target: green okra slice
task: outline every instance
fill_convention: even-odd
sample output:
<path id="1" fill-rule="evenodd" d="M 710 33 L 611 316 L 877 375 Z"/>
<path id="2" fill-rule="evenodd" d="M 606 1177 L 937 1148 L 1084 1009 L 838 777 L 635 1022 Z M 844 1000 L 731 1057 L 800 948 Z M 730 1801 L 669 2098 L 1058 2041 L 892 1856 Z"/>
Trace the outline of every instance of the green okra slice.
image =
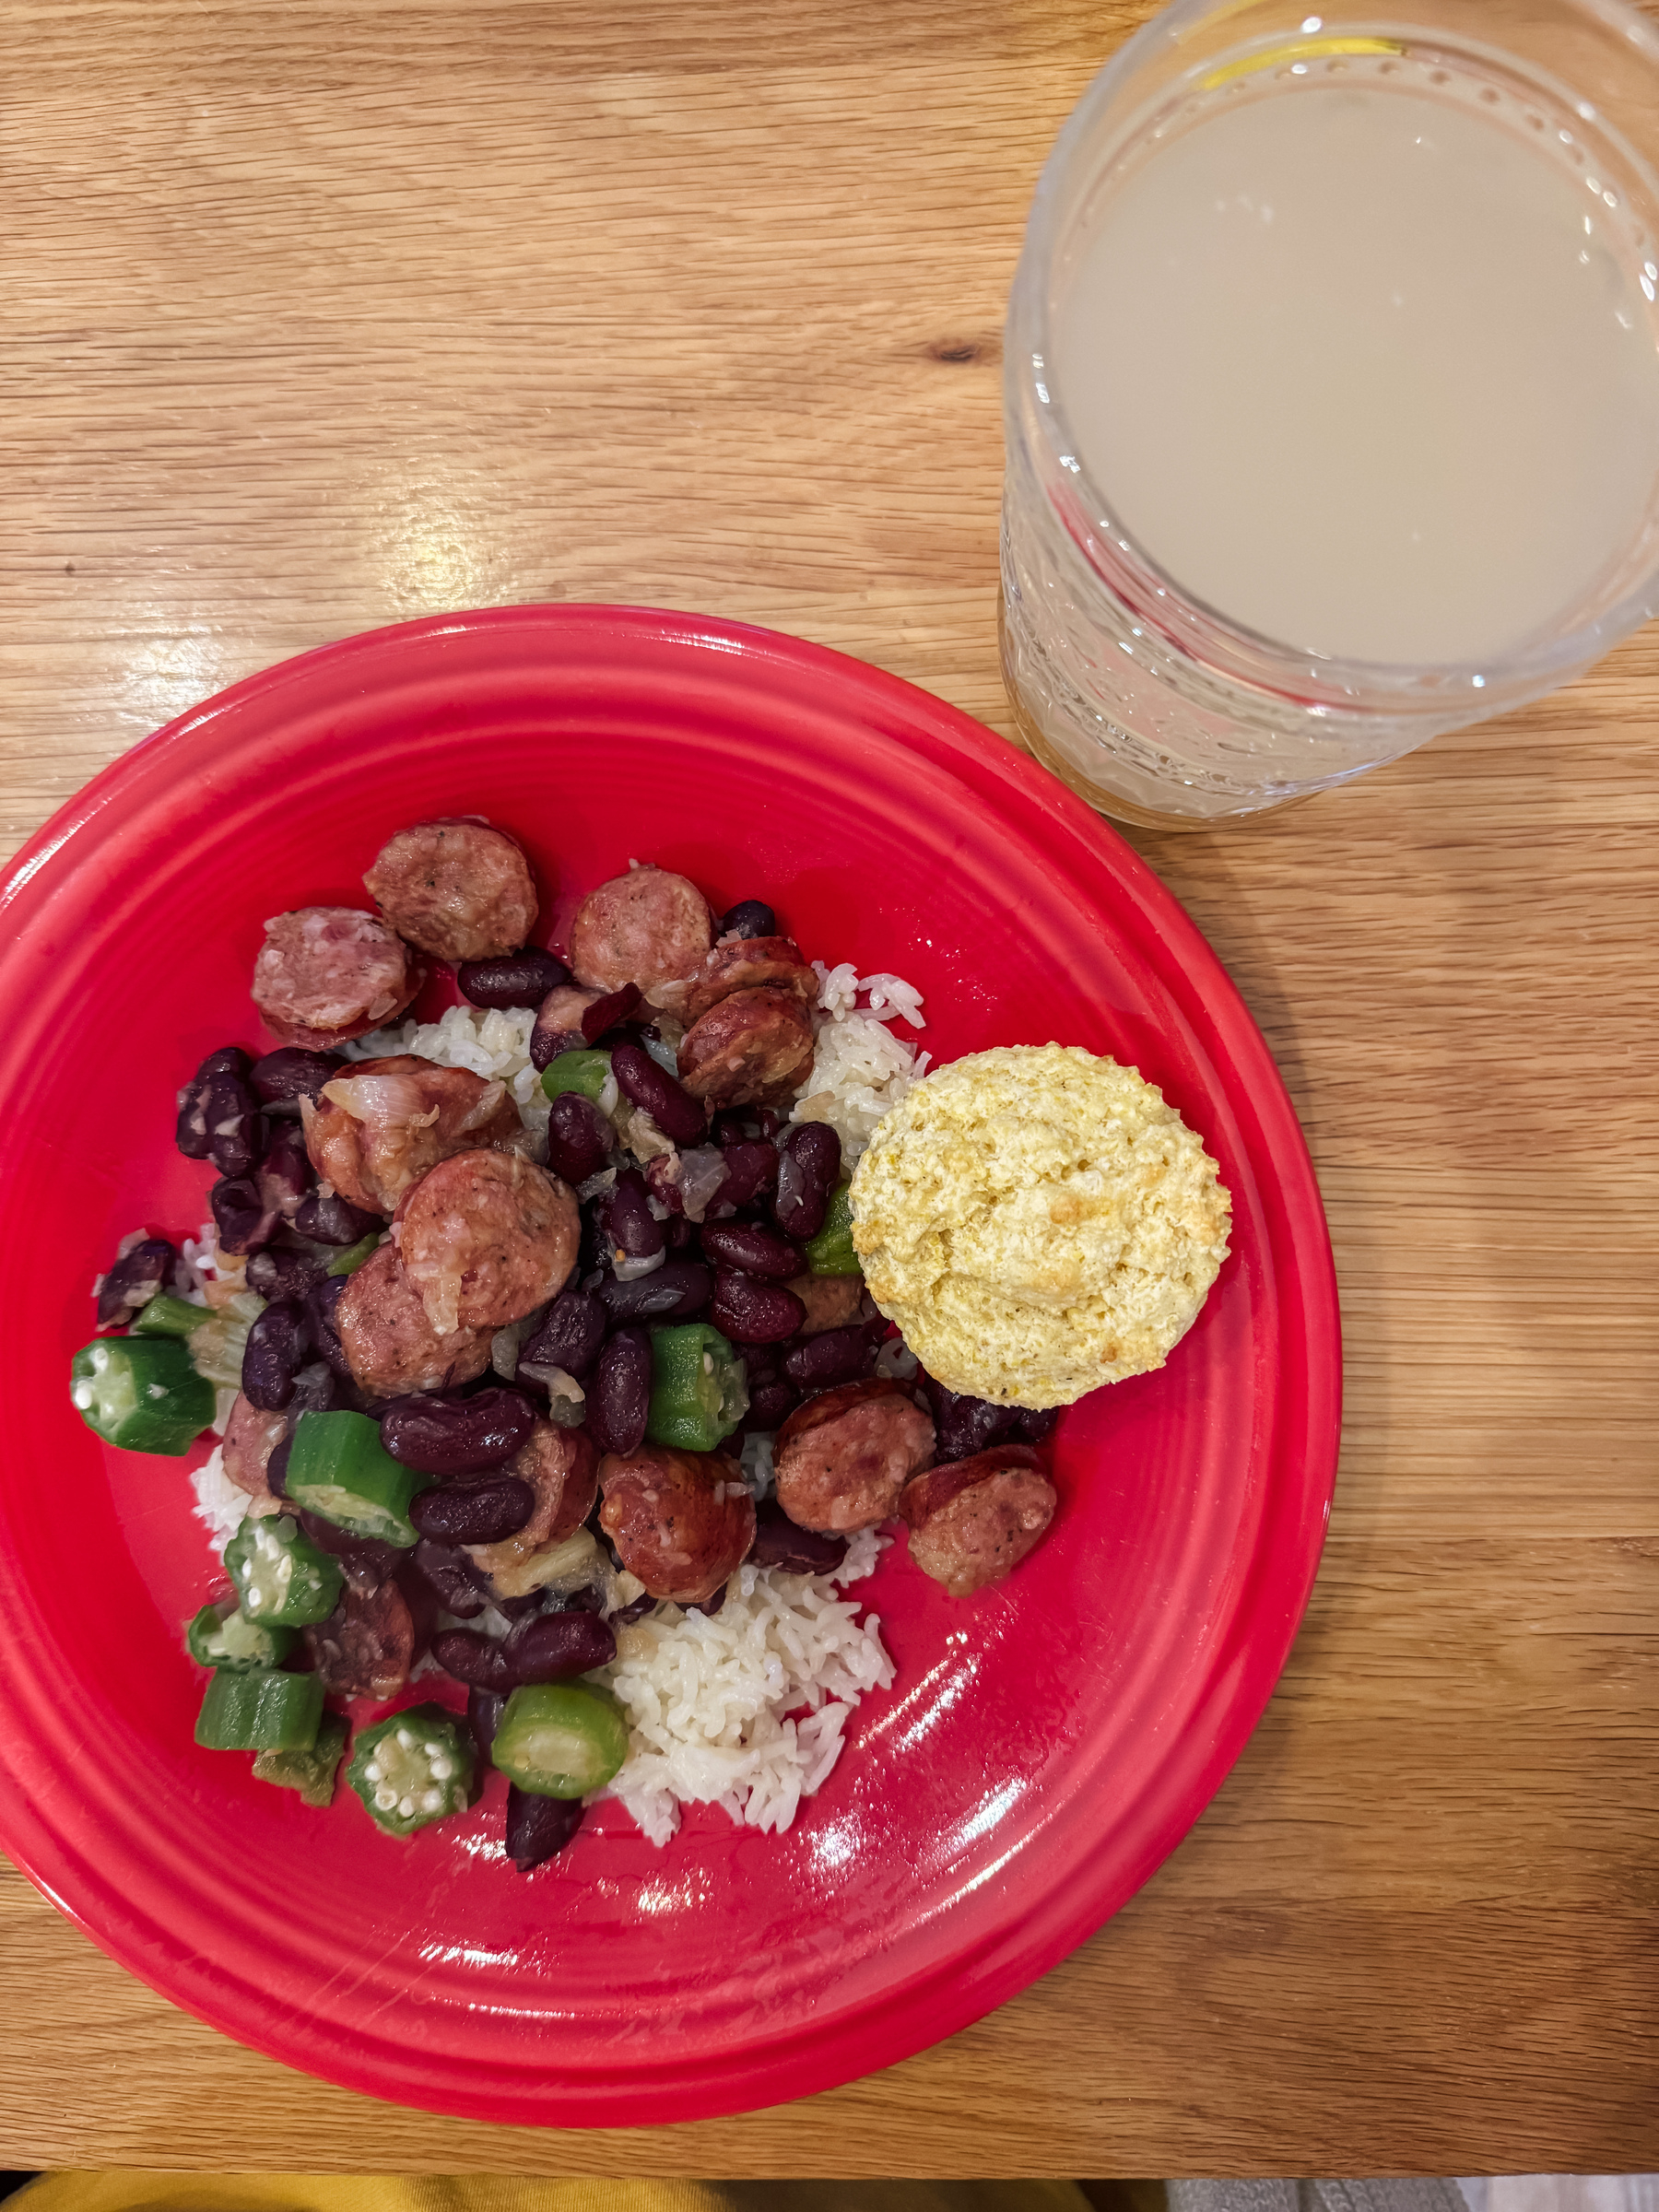
<path id="1" fill-rule="evenodd" d="M 260 1750 L 252 1766 L 254 1778 L 278 1786 L 296 1790 L 306 1806 L 324 1809 L 332 1802 L 339 1763 L 344 1753 L 348 1731 L 343 1719 L 325 1712 L 318 1725 L 314 1746 L 309 1750 L 287 1749 Z"/>
<path id="2" fill-rule="evenodd" d="M 376 1824 L 391 1834 L 404 1836 L 465 1808 L 470 1800 L 474 1775 L 474 1752 L 469 1735 L 456 1718 L 436 1703 L 406 1708 L 357 1735 L 347 1781 Z"/>
<path id="3" fill-rule="evenodd" d="M 206 1748 L 265 1751 L 307 1751 L 314 1747 L 324 1709 L 324 1688 L 319 1676 L 263 1670 L 241 1674 L 217 1669 L 207 1687 L 195 1726 L 194 1741 Z"/>

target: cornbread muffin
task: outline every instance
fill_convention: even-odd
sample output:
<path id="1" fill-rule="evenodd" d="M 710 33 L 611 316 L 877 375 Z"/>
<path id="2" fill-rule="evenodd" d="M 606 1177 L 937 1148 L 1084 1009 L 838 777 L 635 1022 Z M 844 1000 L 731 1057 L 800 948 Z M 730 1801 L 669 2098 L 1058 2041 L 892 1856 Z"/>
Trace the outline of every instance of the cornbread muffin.
<path id="1" fill-rule="evenodd" d="M 952 1391 L 1039 1409 L 1071 1403 L 1100 1385 L 1159 1367 L 1194 1321 L 1227 1254 L 1231 1203 L 1199 1140 L 1137 1072 L 1083 1050 L 1053 1044 L 998 1048 L 964 1057 L 928 1075 L 881 1122 L 852 1180 L 853 1236 L 871 1295 L 931 1375 Z"/>

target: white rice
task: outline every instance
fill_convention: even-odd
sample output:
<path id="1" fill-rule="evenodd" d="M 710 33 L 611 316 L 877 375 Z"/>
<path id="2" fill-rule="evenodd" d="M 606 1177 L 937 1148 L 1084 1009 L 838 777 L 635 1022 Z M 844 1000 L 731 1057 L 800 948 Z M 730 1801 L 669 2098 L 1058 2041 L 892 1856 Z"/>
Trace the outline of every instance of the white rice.
<path id="1" fill-rule="evenodd" d="M 841 1568 L 831 1576 L 795 1575 L 745 1564 L 731 1580 L 720 1612 L 711 1617 L 665 1604 L 651 1617 L 618 1631 L 618 1658 L 600 1675 L 622 1703 L 630 1724 L 630 1755 L 605 1794 L 618 1798 L 653 1844 L 664 1847 L 677 1831 L 682 1803 L 716 1803 L 737 1823 L 781 1833 L 790 1826 L 802 1798 L 813 1795 L 835 1767 L 849 1713 L 865 1690 L 888 1687 L 894 1674 L 874 1614 L 860 1621 L 858 1603 L 841 1597 L 838 1588 L 871 1572 L 888 1539 L 867 1531 L 853 1537 Z"/>
<path id="2" fill-rule="evenodd" d="M 495 1010 L 458 1005 L 448 1009 L 437 1022 L 422 1024 L 412 1019 L 347 1042 L 341 1049 L 348 1058 L 359 1059 L 409 1053 L 505 1083 L 525 1124 L 539 1140 L 539 1156 L 544 1159 L 549 1104 L 529 1055 L 529 1041 L 535 1017 L 535 1009 Z"/>
<path id="3" fill-rule="evenodd" d="M 822 1121 L 834 1128 L 841 1141 L 843 1162 L 850 1167 L 863 1155 L 881 1117 L 896 1106 L 925 1071 L 931 1056 L 895 1036 L 887 1025 L 888 1018 L 901 1018 L 915 1029 L 924 1027 L 920 993 L 903 980 L 886 972 L 859 979 L 851 962 L 831 969 L 814 961 L 820 981 L 818 1034 L 813 1066 L 790 1117 L 795 1122 Z"/>
<path id="4" fill-rule="evenodd" d="M 245 1517 L 250 1501 L 247 1495 L 230 1481 L 224 1470 L 222 1446 L 216 1446 L 206 1463 L 192 1475 L 191 1480 L 196 1501 L 194 1512 L 206 1524 L 214 1550 L 220 1556 Z"/>

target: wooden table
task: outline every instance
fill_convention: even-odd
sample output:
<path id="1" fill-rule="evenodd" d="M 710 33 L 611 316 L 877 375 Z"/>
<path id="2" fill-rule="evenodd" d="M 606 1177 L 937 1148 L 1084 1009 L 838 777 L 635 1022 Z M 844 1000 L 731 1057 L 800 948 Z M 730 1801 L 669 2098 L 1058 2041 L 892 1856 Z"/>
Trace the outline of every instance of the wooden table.
<path id="1" fill-rule="evenodd" d="M 1653 762 L 1659 634 L 1650 630 L 1565 694 L 1245 831 L 1135 840 L 1208 933 L 1263 1024 L 1303 1117 L 1329 1208 L 1347 1313 L 1348 1423 L 1332 1535 L 1306 1627 L 1269 1712 L 1211 1810 L 1141 1897 L 1042 1983 L 945 2047 L 802 2108 L 661 2131 L 558 2136 L 440 2121 L 300 2080 L 183 2017 L 108 1961 L 9 1870 L 0 1888 L 0 2159 L 12 2164 L 284 2165 L 702 2174 L 1601 2171 L 1659 2166 L 1659 1663 L 1653 1265 Z M 1058 123 L 1141 7 L 1054 0 L 725 0 L 715 7 L 547 0 L 21 0 L 9 11 L 0 331 L 6 396 L 0 496 L 0 827 L 15 843 L 123 747 L 227 682 L 323 641 L 433 609 L 566 598 L 649 601 L 772 623 L 877 662 L 1007 730 L 995 656 L 999 323 L 1032 180 Z"/>

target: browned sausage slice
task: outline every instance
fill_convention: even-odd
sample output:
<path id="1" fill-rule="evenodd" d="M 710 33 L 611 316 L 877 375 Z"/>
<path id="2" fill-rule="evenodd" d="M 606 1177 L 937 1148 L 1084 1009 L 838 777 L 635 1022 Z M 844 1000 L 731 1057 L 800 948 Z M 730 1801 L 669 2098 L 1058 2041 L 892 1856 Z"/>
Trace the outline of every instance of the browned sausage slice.
<path id="1" fill-rule="evenodd" d="M 255 960 L 252 994 L 267 1028 L 284 1043 L 324 1051 L 382 1025 L 403 1012 L 417 995 L 425 975 L 420 964 L 379 917 L 359 909 L 313 906 L 283 913 L 265 923 L 266 938 Z"/>
<path id="2" fill-rule="evenodd" d="M 1053 1519 L 1058 1498 L 1035 1450 L 1026 1445 L 1003 1445 L 917 1476 L 903 1490 L 900 1510 L 909 1527 L 911 1554 L 918 1566 L 957 1597 L 1003 1580 L 1040 1543 Z"/>
<path id="3" fill-rule="evenodd" d="M 813 1397 L 790 1416 L 778 1433 L 774 1449 L 777 1498 L 787 1516 L 801 1527 L 824 1533 L 849 1534 L 892 1517 L 906 1482 L 931 1464 L 935 1442 L 934 1423 L 896 1381 L 876 1379 L 845 1385 Z"/>
<path id="4" fill-rule="evenodd" d="M 531 1139 L 504 1085 L 408 1053 L 360 1061 L 323 1087 L 321 1105 L 300 1100 L 307 1150 L 319 1176 L 353 1205 L 389 1215 L 412 1184 L 441 1160 L 466 1149 L 528 1150 Z"/>
<path id="5" fill-rule="evenodd" d="M 808 1336 L 852 1324 L 859 1316 L 865 1288 L 863 1276 L 830 1277 L 808 1273 L 792 1279 L 785 1287 L 801 1300 L 806 1312 L 800 1333 Z"/>
<path id="6" fill-rule="evenodd" d="M 259 1410 L 239 1391 L 227 1423 L 222 1444 L 222 1466 L 229 1480 L 254 1500 L 267 1500 L 272 1508 L 277 1502 L 268 1485 L 267 1467 L 273 1453 L 287 1432 L 287 1415 Z"/>
<path id="7" fill-rule="evenodd" d="M 724 938 L 713 945 L 690 985 L 683 1008 L 683 1019 L 692 1023 L 720 1000 L 741 989 L 773 987 L 786 991 L 808 1006 L 816 1003 L 819 986 L 817 973 L 804 959 L 794 943 L 784 936 L 748 939 Z"/>
<path id="8" fill-rule="evenodd" d="M 398 832 L 384 845 L 362 880 L 399 935 L 420 949 L 453 963 L 503 955 L 524 947 L 538 914 L 537 900 L 528 865 L 514 838 L 473 818 L 446 818 L 419 823 Z"/>
<path id="9" fill-rule="evenodd" d="M 355 1380 L 363 1390 L 375 1397 L 456 1387 L 478 1376 L 489 1363 L 490 1333 L 467 1327 L 439 1333 L 429 1324 L 420 1295 L 403 1271 L 394 1244 L 387 1242 L 349 1277 L 334 1312 L 335 1326 Z"/>
<path id="10" fill-rule="evenodd" d="M 711 946 L 713 923 L 705 899 L 687 878 L 647 865 L 599 886 L 582 901 L 571 926 L 571 966 L 580 982 L 607 993 L 632 982 L 657 1008 L 677 1010 Z"/>
<path id="11" fill-rule="evenodd" d="M 768 987 L 737 992 L 719 1001 L 688 1030 L 680 1044 L 677 1058 L 680 1082 L 692 1095 L 710 1107 L 780 1103 L 796 1089 L 811 1065 L 816 1045 L 811 1023 L 802 1001 L 789 992 Z"/>
<path id="12" fill-rule="evenodd" d="M 723 1453 L 696 1453 L 646 1443 L 629 1454 L 606 1454 L 599 1464 L 600 1525 L 615 1546 L 623 1564 L 653 1596 L 684 1605 L 703 1603 L 724 1585 L 752 1547 L 757 1524 L 753 1500 L 737 1463 Z"/>
<path id="13" fill-rule="evenodd" d="M 394 1581 L 375 1581 L 348 1568 L 339 1604 L 325 1620 L 304 1629 L 304 1640 L 325 1691 L 337 1696 L 390 1699 L 407 1682 L 416 1640 L 415 1622 L 406 1600 Z"/>
<path id="14" fill-rule="evenodd" d="M 523 1317 L 560 1291 L 576 1261 L 582 1230 L 577 1202 L 567 1183 L 517 1154 L 470 1149 L 440 1162 L 405 1194 L 394 1217 L 393 1235 L 404 1270 L 419 1294 L 433 1329 L 441 1333 L 459 1327 L 493 1328 Z"/>
<path id="15" fill-rule="evenodd" d="M 563 1543 L 582 1526 L 592 1511 L 597 1492 L 597 1453 L 592 1441 L 582 1430 L 565 1429 L 538 1418 L 528 1441 L 503 1470 L 531 1483 L 536 1498 L 530 1520 L 514 1535 L 492 1545 L 465 1547 L 470 1557 L 491 1579 L 500 1597 L 523 1595 L 535 1586 L 533 1559 L 551 1546 Z"/>

